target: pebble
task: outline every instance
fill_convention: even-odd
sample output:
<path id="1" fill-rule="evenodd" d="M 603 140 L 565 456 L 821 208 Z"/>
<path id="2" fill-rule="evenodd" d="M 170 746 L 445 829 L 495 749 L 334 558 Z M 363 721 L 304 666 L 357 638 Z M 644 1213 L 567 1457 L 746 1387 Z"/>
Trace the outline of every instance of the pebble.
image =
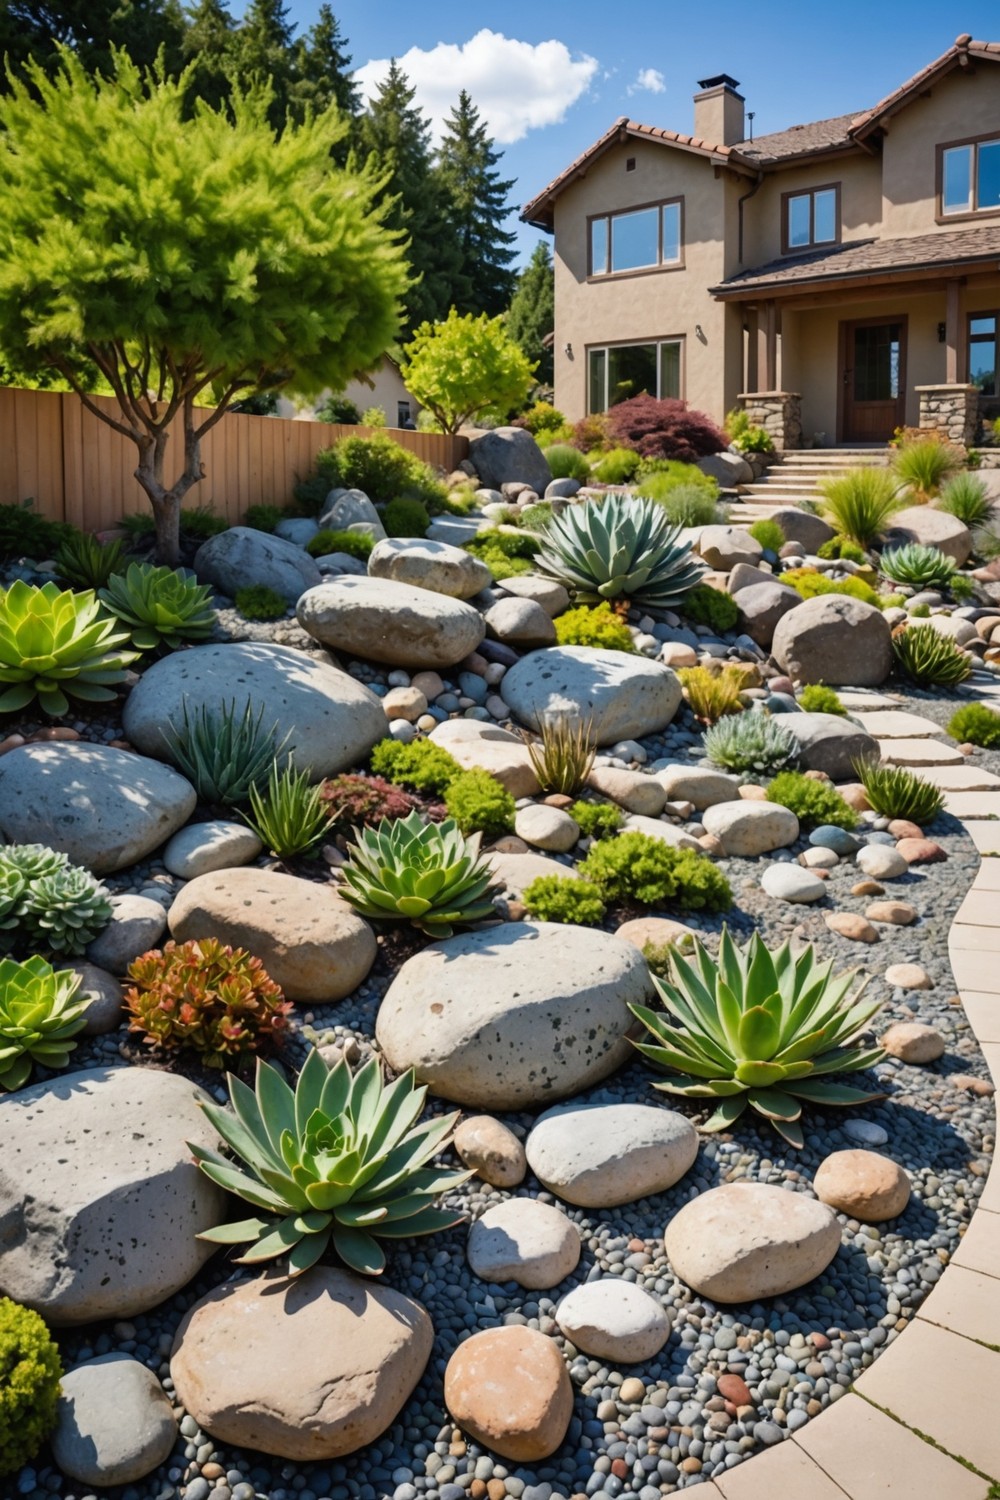
<path id="1" fill-rule="evenodd" d="M 946 1046 L 945 1039 L 937 1028 L 920 1022 L 901 1022 L 890 1026 L 879 1038 L 880 1045 L 891 1055 L 909 1064 L 923 1065 L 935 1061 L 943 1055 Z"/>
<path id="2" fill-rule="evenodd" d="M 879 934 L 873 925 L 864 917 L 858 914 L 849 912 L 833 912 L 825 916 L 824 920 L 830 930 L 850 940 L 871 944 L 879 941 Z"/>
<path id="3" fill-rule="evenodd" d="M 930 989 L 934 987 L 933 981 L 924 969 L 920 965 L 913 963 L 897 963 L 889 966 L 886 970 L 884 976 L 886 983 L 893 987 L 905 989 Z"/>

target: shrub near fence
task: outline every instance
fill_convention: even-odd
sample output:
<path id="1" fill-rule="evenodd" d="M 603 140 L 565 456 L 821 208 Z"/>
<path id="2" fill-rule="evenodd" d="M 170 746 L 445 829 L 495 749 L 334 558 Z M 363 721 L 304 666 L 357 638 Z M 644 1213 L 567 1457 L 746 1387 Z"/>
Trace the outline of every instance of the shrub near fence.
<path id="1" fill-rule="evenodd" d="M 149 502 L 133 476 L 137 454 L 134 445 L 88 411 L 76 395 L 1 387 L 0 392 L 0 504 L 18 503 L 32 496 L 36 511 L 50 520 L 65 520 L 89 532 L 113 526 L 123 514 L 147 511 Z M 289 501 L 296 480 L 309 474 L 317 453 L 345 435 L 369 434 L 367 428 L 228 413 L 201 444 L 205 478 L 186 498 L 186 507 L 208 506 L 232 524 L 238 523 L 249 505 Z M 434 467 L 452 471 L 468 453 L 468 439 L 399 429 L 382 431 Z M 94 397 L 94 402 L 115 414 L 118 405 L 112 398 Z M 167 456 L 168 468 L 176 460 L 173 434 Z"/>

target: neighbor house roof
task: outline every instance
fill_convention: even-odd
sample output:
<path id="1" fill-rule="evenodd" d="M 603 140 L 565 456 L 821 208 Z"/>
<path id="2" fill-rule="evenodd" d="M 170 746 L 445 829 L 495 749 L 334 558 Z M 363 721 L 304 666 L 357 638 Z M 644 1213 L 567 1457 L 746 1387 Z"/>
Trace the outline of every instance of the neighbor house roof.
<path id="1" fill-rule="evenodd" d="M 938 271 L 944 274 L 957 265 L 967 269 L 978 262 L 1000 264 L 1000 225 L 982 226 L 969 229 L 946 231 L 905 238 L 857 240 L 795 257 L 784 257 L 734 275 L 710 290 L 721 299 L 745 298 L 753 294 L 789 294 L 829 282 L 898 277 L 902 275 Z"/>

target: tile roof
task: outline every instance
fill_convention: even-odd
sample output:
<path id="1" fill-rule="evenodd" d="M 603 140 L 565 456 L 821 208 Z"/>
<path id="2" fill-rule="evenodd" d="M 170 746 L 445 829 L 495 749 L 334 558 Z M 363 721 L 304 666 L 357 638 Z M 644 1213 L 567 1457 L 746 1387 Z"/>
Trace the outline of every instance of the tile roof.
<path id="1" fill-rule="evenodd" d="M 737 274 L 711 289 L 714 294 L 724 296 L 807 286 L 845 279 L 886 275 L 939 268 L 945 271 L 953 265 L 994 260 L 1000 270 L 1000 223 L 904 238 L 859 240 L 793 257 L 785 257 Z"/>
<path id="2" fill-rule="evenodd" d="M 939 76 L 958 66 L 966 66 L 969 60 L 1000 61 L 1000 43 L 973 40 L 969 34 L 962 33 L 950 48 L 868 110 L 855 117 L 851 129 L 852 138 L 859 138 L 878 126 L 883 118 L 905 106 L 913 95 L 922 91 Z"/>
<path id="3" fill-rule="evenodd" d="M 733 149 L 742 156 L 756 163 L 765 164 L 851 145 L 850 129 L 857 113 L 850 113 L 823 120 L 793 126 L 780 131 L 739 142 Z"/>

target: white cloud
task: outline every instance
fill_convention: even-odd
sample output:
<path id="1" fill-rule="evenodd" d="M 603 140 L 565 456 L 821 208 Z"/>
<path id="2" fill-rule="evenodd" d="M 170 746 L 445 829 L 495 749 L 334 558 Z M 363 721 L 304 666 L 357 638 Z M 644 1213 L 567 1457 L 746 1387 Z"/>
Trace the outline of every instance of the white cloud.
<path id="1" fill-rule="evenodd" d="M 627 94 L 631 95 L 641 92 L 650 92 L 656 94 L 662 94 L 667 90 L 663 72 L 651 67 L 640 70 L 634 83 L 628 86 Z"/>
<path id="2" fill-rule="evenodd" d="M 563 42 L 553 39 L 533 45 L 484 28 L 462 45 L 440 43 L 427 50 L 414 47 L 396 59 L 416 91 L 416 101 L 429 117 L 436 138 L 464 87 L 498 143 L 510 144 L 523 138 L 528 131 L 561 122 L 572 105 L 586 92 L 599 69 L 597 60 L 583 53 L 574 57 Z M 389 68 L 389 59 L 369 61 L 353 74 L 366 101 L 373 95 Z"/>

